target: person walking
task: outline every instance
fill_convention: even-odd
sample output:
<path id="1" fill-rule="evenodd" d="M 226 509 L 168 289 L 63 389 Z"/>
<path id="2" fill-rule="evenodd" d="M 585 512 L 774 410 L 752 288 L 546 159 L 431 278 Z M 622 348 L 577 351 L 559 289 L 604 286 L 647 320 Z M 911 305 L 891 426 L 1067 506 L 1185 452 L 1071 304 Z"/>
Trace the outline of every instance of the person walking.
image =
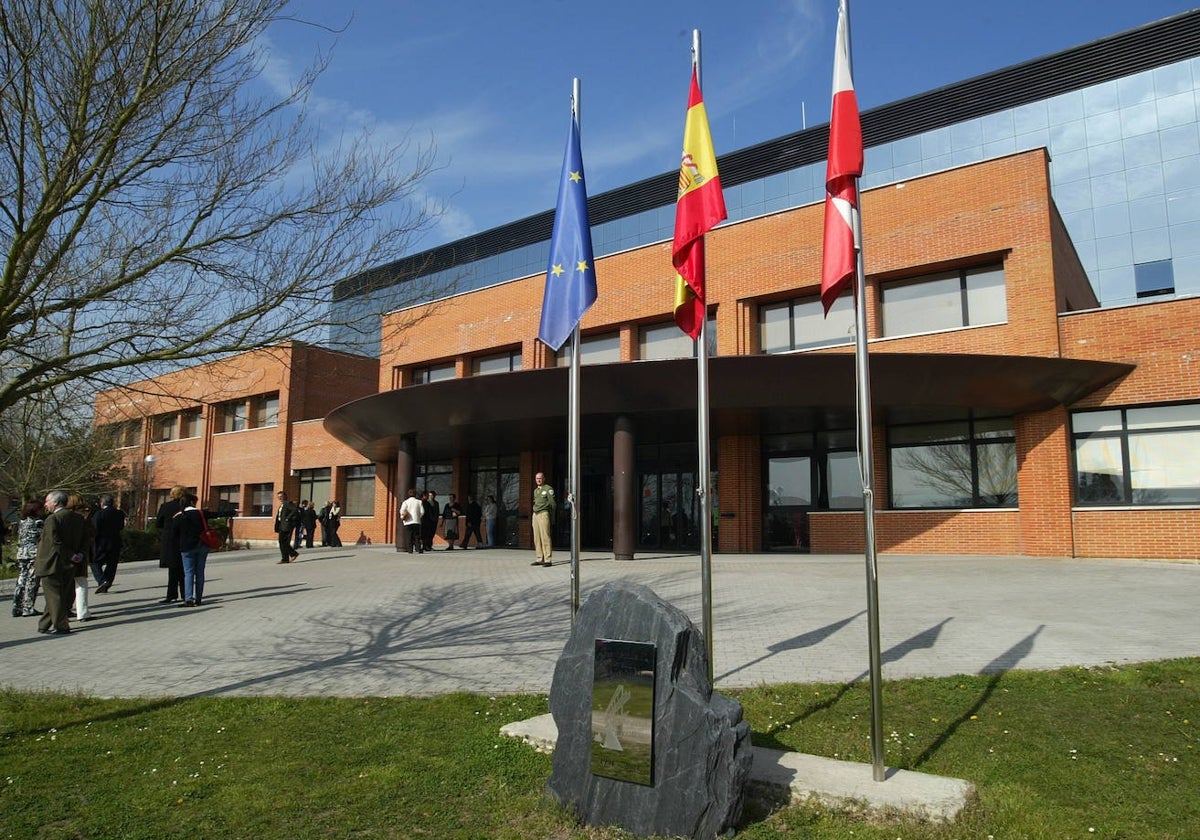
<path id="1" fill-rule="evenodd" d="M 421 522 L 421 538 L 424 551 L 432 551 L 433 538 L 436 532 L 439 515 L 435 491 L 427 490 L 422 500 L 423 510 Z"/>
<path id="2" fill-rule="evenodd" d="M 94 561 L 95 549 L 95 532 L 92 520 L 92 510 L 79 494 L 69 494 L 68 507 L 84 520 L 85 536 L 83 548 L 81 552 L 82 560 L 74 563 L 74 608 L 71 615 L 81 621 L 88 621 L 95 617 L 90 612 L 88 596 L 89 592 L 89 573 Z"/>
<path id="3" fill-rule="evenodd" d="M 18 530 L 17 549 L 18 575 L 13 597 L 12 616 L 17 617 L 25 617 L 36 616 L 42 614 L 34 606 L 40 586 L 40 580 L 37 576 L 34 567 L 43 526 L 44 504 L 32 500 L 23 506 Z"/>
<path id="4" fill-rule="evenodd" d="M 159 603 L 172 603 L 183 598 L 183 565 L 178 543 L 170 524 L 175 514 L 183 509 L 182 497 L 187 491 L 185 487 L 176 484 L 169 493 L 168 500 L 159 507 L 155 521 L 160 537 L 160 568 L 168 569 L 168 578 L 166 595 Z"/>
<path id="5" fill-rule="evenodd" d="M 548 567 L 552 566 L 552 533 L 556 512 L 556 503 L 553 487 L 546 483 L 544 473 L 538 472 L 535 476 L 535 487 L 533 493 L 532 523 L 535 559 L 530 565 Z"/>
<path id="6" fill-rule="evenodd" d="M 199 538 L 205 526 L 205 518 L 196 506 L 198 499 L 194 494 L 188 493 L 183 496 L 184 509 L 175 516 L 172 523 L 181 552 L 183 567 L 184 600 L 181 607 L 192 607 L 201 606 L 204 592 L 206 559 L 210 548 Z"/>
<path id="7" fill-rule="evenodd" d="M 45 596 L 45 610 L 38 621 L 38 632 L 45 634 L 70 634 L 69 614 L 74 592 L 74 564 L 82 561 L 86 538 L 85 521 L 67 507 L 68 494 L 59 488 L 48 492 L 44 501 L 48 515 L 44 521 L 34 568 Z"/>
<path id="8" fill-rule="evenodd" d="M 125 512 L 114 506 L 114 497 L 110 494 L 103 494 L 100 498 L 100 507 L 93 516 L 92 521 L 95 537 L 94 555 L 91 567 L 97 582 L 96 594 L 108 593 L 114 581 L 122 545 L 122 534 L 126 521 Z"/>
<path id="9" fill-rule="evenodd" d="M 408 553 L 424 553 L 424 546 L 421 536 L 422 518 L 424 514 L 424 507 L 416 492 L 415 488 L 410 488 L 408 493 L 400 508 L 400 518 L 405 529 L 408 546 Z"/>
<path id="10" fill-rule="evenodd" d="M 450 493 L 446 504 L 443 509 L 442 516 L 444 535 L 447 545 L 446 550 L 452 550 L 455 546 L 455 542 L 459 537 L 459 520 L 462 510 L 454 493 Z"/>
<path id="11" fill-rule="evenodd" d="M 298 551 L 292 547 L 291 540 L 292 535 L 296 528 L 300 515 L 300 508 L 294 503 L 289 501 L 286 492 L 280 491 L 276 494 L 278 505 L 275 518 L 274 529 L 277 535 L 281 558 L 277 563 L 282 564 L 287 564 L 299 557 Z"/>
<path id="12" fill-rule="evenodd" d="M 467 548 L 472 534 L 475 538 L 477 549 L 481 547 L 483 541 L 480 531 L 480 527 L 483 517 L 482 508 L 473 495 L 468 495 L 468 501 L 465 511 L 465 518 L 466 526 L 460 546 L 463 550 Z"/>
<path id="13" fill-rule="evenodd" d="M 498 506 L 494 495 L 488 495 L 484 504 L 482 512 L 486 530 L 486 541 L 484 545 L 485 548 L 493 548 L 496 544 L 496 532 L 498 517 Z"/>
<path id="14" fill-rule="evenodd" d="M 342 509 L 339 503 L 336 499 L 331 499 L 329 505 L 329 509 L 327 519 L 329 530 L 330 545 L 333 547 L 342 547 L 343 544 L 338 533 L 342 514 Z"/>
<path id="15" fill-rule="evenodd" d="M 301 502 L 302 514 L 302 524 L 304 535 L 305 548 L 314 548 L 314 537 L 318 522 L 318 516 L 315 506 L 315 502 L 311 503 L 306 500 Z"/>

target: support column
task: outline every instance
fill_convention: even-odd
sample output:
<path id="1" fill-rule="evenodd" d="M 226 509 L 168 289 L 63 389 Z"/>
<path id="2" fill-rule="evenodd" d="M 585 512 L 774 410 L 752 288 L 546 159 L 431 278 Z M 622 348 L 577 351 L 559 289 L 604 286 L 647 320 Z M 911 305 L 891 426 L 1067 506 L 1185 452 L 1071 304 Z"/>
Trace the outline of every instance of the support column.
<path id="1" fill-rule="evenodd" d="M 393 497 L 397 501 L 391 513 L 395 535 L 395 546 L 397 550 L 407 552 L 408 548 L 407 530 L 399 518 L 399 506 L 407 496 L 407 491 L 415 485 L 415 438 L 412 434 L 402 436 L 399 442 L 397 457 L 397 467 L 394 480 Z"/>
<path id="2" fill-rule="evenodd" d="M 616 419 L 614 426 L 613 453 L 613 542 L 614 560 L 632 560 L 637 542 L 636 452 L 635 426 L 630 418 L 623 416 Z"/>

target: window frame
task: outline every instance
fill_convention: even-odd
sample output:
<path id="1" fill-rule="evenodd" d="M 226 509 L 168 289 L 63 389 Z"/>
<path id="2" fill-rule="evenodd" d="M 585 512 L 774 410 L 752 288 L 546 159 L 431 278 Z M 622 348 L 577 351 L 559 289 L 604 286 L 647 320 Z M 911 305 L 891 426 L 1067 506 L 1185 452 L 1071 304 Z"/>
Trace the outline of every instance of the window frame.
<path id="1" fill-rule="evenodd" d="M 889 470 L 888 493 L 888 507 L 892 510 L 925 510 L 1016 509 L 1020 503 L 1015 423 L 1012 415 L 971 410 L 949 412 L 943 417 L 895 421 L 890 417 L 886 429 L 886 462 Z M 962 446 L 969 460 L 971 500 L 964 504 L 897 504 L 896 497 L 898 471 L 895 457 L 899 451 L 929 449 L 948 446 Z M 1011 484 L 1011 498 L 1000 501 L 992 499 L 996 494 L 983 492 L 980 485 L 982 454 L 994 452 L 1000 445 L 1011 449 Z M 961 435 L 948 434 L 898 443 L 894 439 L 898 432 L 927 430 L 933 431 L 940 426 L 948 431 L 957 426 L 961 431 Z M 1007 429 L 1000 431 L 983 428 L 998 421 L 1006 421 Z"/>
<path id="2" fill-rule="evenodd" d="M 998 325 L 1008 323 L 1007 294 L 1007 276 L 1004 263 L 1000 261 L 965 266 L 879 283 L 879 330 L 882 338 L 898 338 L 929 333 Z M 910 329 L 911 322 L 894 301 L 889 308 L 889 294 L 893 296 L 901 290 L 911 290 L 921 286 L 930 286 L 957 279 L 958 323 L 948 325 L 918 325 Z M 978 304 L 981 287 L 971 283 L 972 278 L 989 276 L 998 273 L 1000 277 L 1004 309 L 1002 318 L 986 318 L 987 310 L 973 317 L 970 301 L 974 298 Z M 918 307 L 926 313 L 932 308 L 927 302 Z M 952 299 L 939 295 L 933 299 L 952 303 Z M 890 326 L 889 321 L 895 319 L 902 320 L 898 327 Z"/>

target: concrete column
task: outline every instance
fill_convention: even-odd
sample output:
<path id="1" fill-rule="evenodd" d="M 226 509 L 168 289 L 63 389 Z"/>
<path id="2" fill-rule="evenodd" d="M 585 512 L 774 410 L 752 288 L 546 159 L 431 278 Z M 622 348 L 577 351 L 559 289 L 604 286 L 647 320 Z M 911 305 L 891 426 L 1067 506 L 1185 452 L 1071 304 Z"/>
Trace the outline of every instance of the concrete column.
<path id="1" fill-rule="evenodd" d="M 405 435 L 400 438 L 397 456 L 397 467 L 395 475 L 395 484 L 393 488 L 393 496 L 397 501 L 391 514 L 393 518 L 395 537 L 395 546 L 398 551 L 408 551 L 407 531 L 399 517 L 399 505 L 407 496 L 407 491 L 414 486 L 415 478 L 415 454 L 416 444 L 414 435 Z"/>
<path id="2" fill-rule="evenodd" d="M 631 418 L 623 416 L 615 420 L 613 446 L 613 542 L 614 560 L 632 560 L 637 542 L 636 450 L 635 427 Z"/>

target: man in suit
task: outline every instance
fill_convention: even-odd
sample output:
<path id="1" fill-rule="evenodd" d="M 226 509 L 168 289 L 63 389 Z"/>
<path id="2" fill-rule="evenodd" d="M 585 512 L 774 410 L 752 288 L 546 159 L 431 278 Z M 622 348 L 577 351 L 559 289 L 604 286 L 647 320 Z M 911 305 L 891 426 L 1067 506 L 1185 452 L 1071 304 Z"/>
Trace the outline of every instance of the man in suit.
<path id="1" fill-rule="evenodd" d="M 306 500 L 301 502 L 301 522 L 304 535 L 305 548 L 314 548 L 314 537 L 318 522 L 318 515 L 315 506 L 315 502 L 310 503 Z"/>
<path id="2" fill-rule="evenodd" d="M 277 535 L 281 558 L 277 563 L 284 564 L 289 563 L 298 557 L 298 551 L 291 545 L 291 537 L 299 524 L 301 515 L 300 508 L 293 502 L 289 501 L 286 493 L 280 490 L 277 494 L 278 509 L 276 513 L 274 529 Z"/>
<path id="3" fill-rule="evenodd" d="M 38 623 L 38 632 L 45 634 L 65 634 L 71 632 L 69 624 L 69 612 L 74 600 L 74 586 L 75 562 L 84 562 L 84 550 L 86 538 L 86 523 L 82 516 L 66 508 L 68 494 L 62 490 L 56 489 L 48 492 L 44 501 L 49 514 L 45 520 L 34 568 L 44 594 L 46 608 Z"/>
<path id="4" fill-rule="evenodd" d="M 97 594 L 107 592 L 114 581 L 122 545 L 121 533 L 125 526 L 126 516 L 124 512 L 115 508 L 112 494 L 103 494 L 100 498 L 100 507 L 92 517 L 95 536 L 95 548 L 92 567 L 98 586 L 96 590 Z"/>

